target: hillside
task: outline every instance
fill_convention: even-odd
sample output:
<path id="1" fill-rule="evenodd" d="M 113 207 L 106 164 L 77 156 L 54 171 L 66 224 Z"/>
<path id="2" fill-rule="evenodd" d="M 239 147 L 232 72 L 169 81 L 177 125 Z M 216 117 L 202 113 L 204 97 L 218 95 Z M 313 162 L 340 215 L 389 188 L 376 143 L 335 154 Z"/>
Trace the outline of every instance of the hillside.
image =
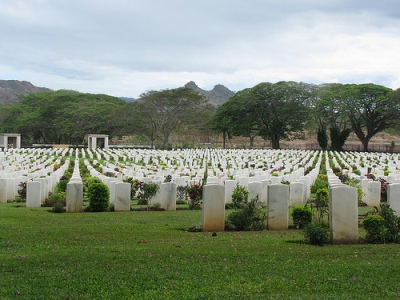
<path id="1" fill-rule="evenodd" d="M 191 81 L 184 86 L 184 87 L 193 89 L 197 91 L 201 94 L 208 98 L 210 102 L 216 105 L 220 105 L 222 104 L 232 96 L 235 94 L 235 93 L 224 86 L 219 84 L 215 86 L 212 90 L 208 91 L 202 89 L 197 86 L 195 82 Z"/>
<path id="2" fill-rule="evenodd" d="M 0 105 L 14 103 L 19 101 L 18 96 L 20 94 L 26 94 L 34 92 L 39 92 L 52 91 L 49 89 L 35 86 L 29 82 L 25 81 L 11 80 L 0 80 Z"/>

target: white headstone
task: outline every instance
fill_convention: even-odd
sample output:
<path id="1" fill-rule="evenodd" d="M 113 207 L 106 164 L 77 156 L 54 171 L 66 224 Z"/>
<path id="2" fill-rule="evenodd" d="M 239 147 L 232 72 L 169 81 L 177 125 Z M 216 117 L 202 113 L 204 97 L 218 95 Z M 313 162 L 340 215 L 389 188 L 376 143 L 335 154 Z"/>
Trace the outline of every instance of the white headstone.
<path id="1" fill-rule="evenodd" d="M 394 210 L 397 216 L 400 217 L 400 183 L 393 183 L 388 185 L 387 194 L 387 203 L 389 204 L 390 208 Z"/>
<path id="2" fill-rule="evenodd" d="M 273 184 L 268 187 L 268 230 L 283 230 L 288 229 L 289 213 L 289 186 L 282 184 Z"/>
<path id="3" fill-rule="evenodd" d="M 83 185 L 82 181 L 75 180 L 71 181 L 67 184 L 66 195 L 66 211 L 69 212 L 82 212 L 83 210 Z"/>
<path id="4" fill-rule="evenodd" d="M 27 189 L 26 206 L 29 208 L 40 207 L 41 205 L 41 183 L 36 181 L 30 181 L 28 182 L 27 183 Z"/>
<path id="5" fill-rule="evenodd" d="M 119 182 L 114 185 L 114 211 L 117 212 L 130 211 L 131 190 L 131 186 L 129 183 Z"/>
<path id="6" fill-rule="evenodd" d="M 225 225 L 225 189 L 223 185 L 215 184 L 205 185 L 203 188 L 203 222 L 202 226 L 204 231 L 224 231 Z"/>
<path id="7" fill-rule="evenodd" d="M 291 183 L 290 184 L 290 188 L 289 205 L 291 206 L 300 205 L 304 203 L 305 201 L 305 196 L 306 192 L 305 190 L 304 183 L 300 182 L 293 182 Z"/>
<path id="8" fill-rule="evenodd" d="M 329 188 L 329 204 L 330 226 L 331 241 L 334 243 L 358 243 L 359 236 L 358 229 L 358 204 L 357 189 L 346 185 Z"/>

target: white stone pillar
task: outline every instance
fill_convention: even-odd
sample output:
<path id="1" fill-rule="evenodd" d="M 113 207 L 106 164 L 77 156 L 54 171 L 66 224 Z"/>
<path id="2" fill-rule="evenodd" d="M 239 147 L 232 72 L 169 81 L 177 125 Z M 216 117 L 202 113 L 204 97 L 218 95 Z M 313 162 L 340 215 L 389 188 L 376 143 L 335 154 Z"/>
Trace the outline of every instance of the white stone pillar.
<path id="1" fill-rule="evenodd" d="M 21 148 L 21 137 L 19 134 L 16 138 L 16 148 L 19 148 L 17 149 Z"/>

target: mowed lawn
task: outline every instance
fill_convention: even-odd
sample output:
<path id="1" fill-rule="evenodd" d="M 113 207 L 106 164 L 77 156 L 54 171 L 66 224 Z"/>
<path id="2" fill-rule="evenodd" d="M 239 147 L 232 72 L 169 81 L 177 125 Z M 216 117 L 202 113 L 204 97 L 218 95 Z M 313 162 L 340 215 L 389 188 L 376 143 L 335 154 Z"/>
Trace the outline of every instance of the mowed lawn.
<path id="1" fill-rule="evenodd" d="M 304 244 L 302 232 L 298 230 L 251 232 L 218 232 L 216 237 L 207 232 L 188 232 L 184 230 L 194 224 L 201 224 L 202 211 L 179 210 L 175 212 L 137 211 L 122 213 L 70 213 L 58 214 L 50 213 L 48 208 L 28 209 L 21 203 L 1 203 L 0 211 L 0 299 L 395 299 L 400 297 L 400 246 L 396 244 L 384 245 L 361 244 L 355 245 L 328 245 L 321 247 Z"/>

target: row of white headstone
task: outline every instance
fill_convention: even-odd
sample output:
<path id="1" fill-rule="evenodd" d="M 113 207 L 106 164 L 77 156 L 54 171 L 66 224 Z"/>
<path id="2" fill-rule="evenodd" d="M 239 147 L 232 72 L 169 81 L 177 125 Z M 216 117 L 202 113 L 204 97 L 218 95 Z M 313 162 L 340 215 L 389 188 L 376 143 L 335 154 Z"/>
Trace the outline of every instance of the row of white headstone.
<path id="1" fill-rule="evenodd" d="M 115 207 L 115 211 L 130 211 L 130 184 L 124 183 L 122 179 L 132 177 L 145 181 L 152 181 L 160 184 L 160 191 L 151 202 L 160 204 L 163 209 L 175 210 L 176 186 L 184 186 L 201 180 L 207 170 L 209 174 L 203 200 L 203 225 L 206 231 L 211 211 L 218 212 L 214 209 L 207 213 L 210 201 L 224 204 L 230 202 L 233 189 L 238 184 L 248 187 L 251 199 L 257 195 L 261 200 L 268 204 L 268 229 L 287 229 L 288 206 L 304 203 L 309 197 L 311 185 L 318 174 L 323 152 L 305 151 L 221 151 L 195 150 L 170 152 L 151 150 L 134 150 L 128 149 L 104 151 L 100 150 L 86 151 L 82 149 L 34 150 L 24 150 L 0 152 L 0 190 L 4 196 L 2 200 L 12 198 L 22 177 L 40 183 L 40 188 L 29 181 L 27 206 L 37 206 L 39 195 L 41 203 L 45 194 L 53 189 L 58 179 L 68 166 L 67 163 L 55 172 L 51 172 L 51 162 L 57 163 L 51 155 L 72 155 L 93 158 L 100 160 L 112 158 L 114 162 L 102 162 L 102 174 L 94 169 L 88 160 L 84 160 L 92 176 L 100 177 L 110 189 L 110 201 Z M 350 153 L 333 153 L 334 164 L 339 167 L 338 158 L 350 169 L 354 165 L 361 169 L 361 162 L 366 160 L 373 163 L 372 172 L 381 176 L 385 167 L 392 172 L 386 178 L 390 183 L 388 190 L 388 202 L 396 212 L 400 211 L 399 197 L 400 193 L 399 162 L 397 155 L 381 154 L 375 157 L 368 154 Z M 329 168 L 328 155 L 326 155 L 330 188 L 330 195 L 332 235 L 341 231 L 335 228 L 335 216 L 342 216 L 349 212 L 351 222 L 342 227 L 347 228 L 345 236 L 352 236 L 351 241 L 356 238 L 347 232 L 356 231 L 353 224 L 357 219 L 357 193 L 351 188 L 342 184 Z M 67 211 L 72 212 L 81 211 L 82 180 L 79 176 L 79 172 L 74 170 L 74 174 L 67 188 Z M 380 202 L 380 183 L 358 176 L 365 192 L 365 200 L 370 206 Z M 304 168 L 308 168 L 317 157 L 317 167 L 304 177 Z M 351 209 L 340 203 L 346 196 L 334 197 L 342 192 L 351 199 L 344 202 L 353 205 Z M 148 166 L 129 165 L 130 161 L 147 162 Z M 223 187 L 223 192 L 206 192 L 216 186 Z M 162 183 L 167 174 L 172 176 L 172 183 Z M 115 178 L 104 176 L 107 171 L 117 174 Z M 290 182 L 289 186 L 280 184 L 281 179 Z M 272 171 L 277 174 L 279 176 L 271 176 Z M 275 224 L 286 224 L 282 228 Z M 32 200 L 32 195 L 36 195 L 36 200 Z M 351 176 L 357 178 L 356 174 L 350 173 Z M 207 195 L 213 195 L 209 201 Z M 42 157 L 38 160 L 34 160 L 38 156 Z"/>
<path id="2" fill-rule="evenodd" d="M 314 181 L 318 174 L 321 163 L 321 155 L 315 167 L 307 176 L 300 176 L 299 182 L 293 182 L 289 185 L 278 183 L 274 183 L 270 180 L 265 180 L 247 182 L 250 198 L 258 196 L 261 202 L 267 203 L 268 230 L 284 230 L 289 228 L 289 205 L 304 203 L 309 192 L 309 188 Z M 357 189 L 332 181 L 329 195 L 331 210 L 330 218 L 331 238 L 334 243 L 354 243 L 358 241 Z M 223 185 L 217 181 L 209 182 L 204 186 L 203 197 L 203 219 L 202 226 L 204 231 L 223 231 L 225 227 L 225 206 L 227 197 L 238 183 L 236 180 L 226 180 Z M 115 211 L 130 211 L 130 185 L 105 176 L 93 168 L 88 161 L 84 161 L 92 176 L 101 178 L 110 187 L 110 201 L 115 207 Z M 160 191 L 151 201 L 159 204 L 162 209 L 171 210 L 176 210 L 176 198 L 177 184 L 173 182 L 164 183 L 156 181 L 160 186 Z"/>

